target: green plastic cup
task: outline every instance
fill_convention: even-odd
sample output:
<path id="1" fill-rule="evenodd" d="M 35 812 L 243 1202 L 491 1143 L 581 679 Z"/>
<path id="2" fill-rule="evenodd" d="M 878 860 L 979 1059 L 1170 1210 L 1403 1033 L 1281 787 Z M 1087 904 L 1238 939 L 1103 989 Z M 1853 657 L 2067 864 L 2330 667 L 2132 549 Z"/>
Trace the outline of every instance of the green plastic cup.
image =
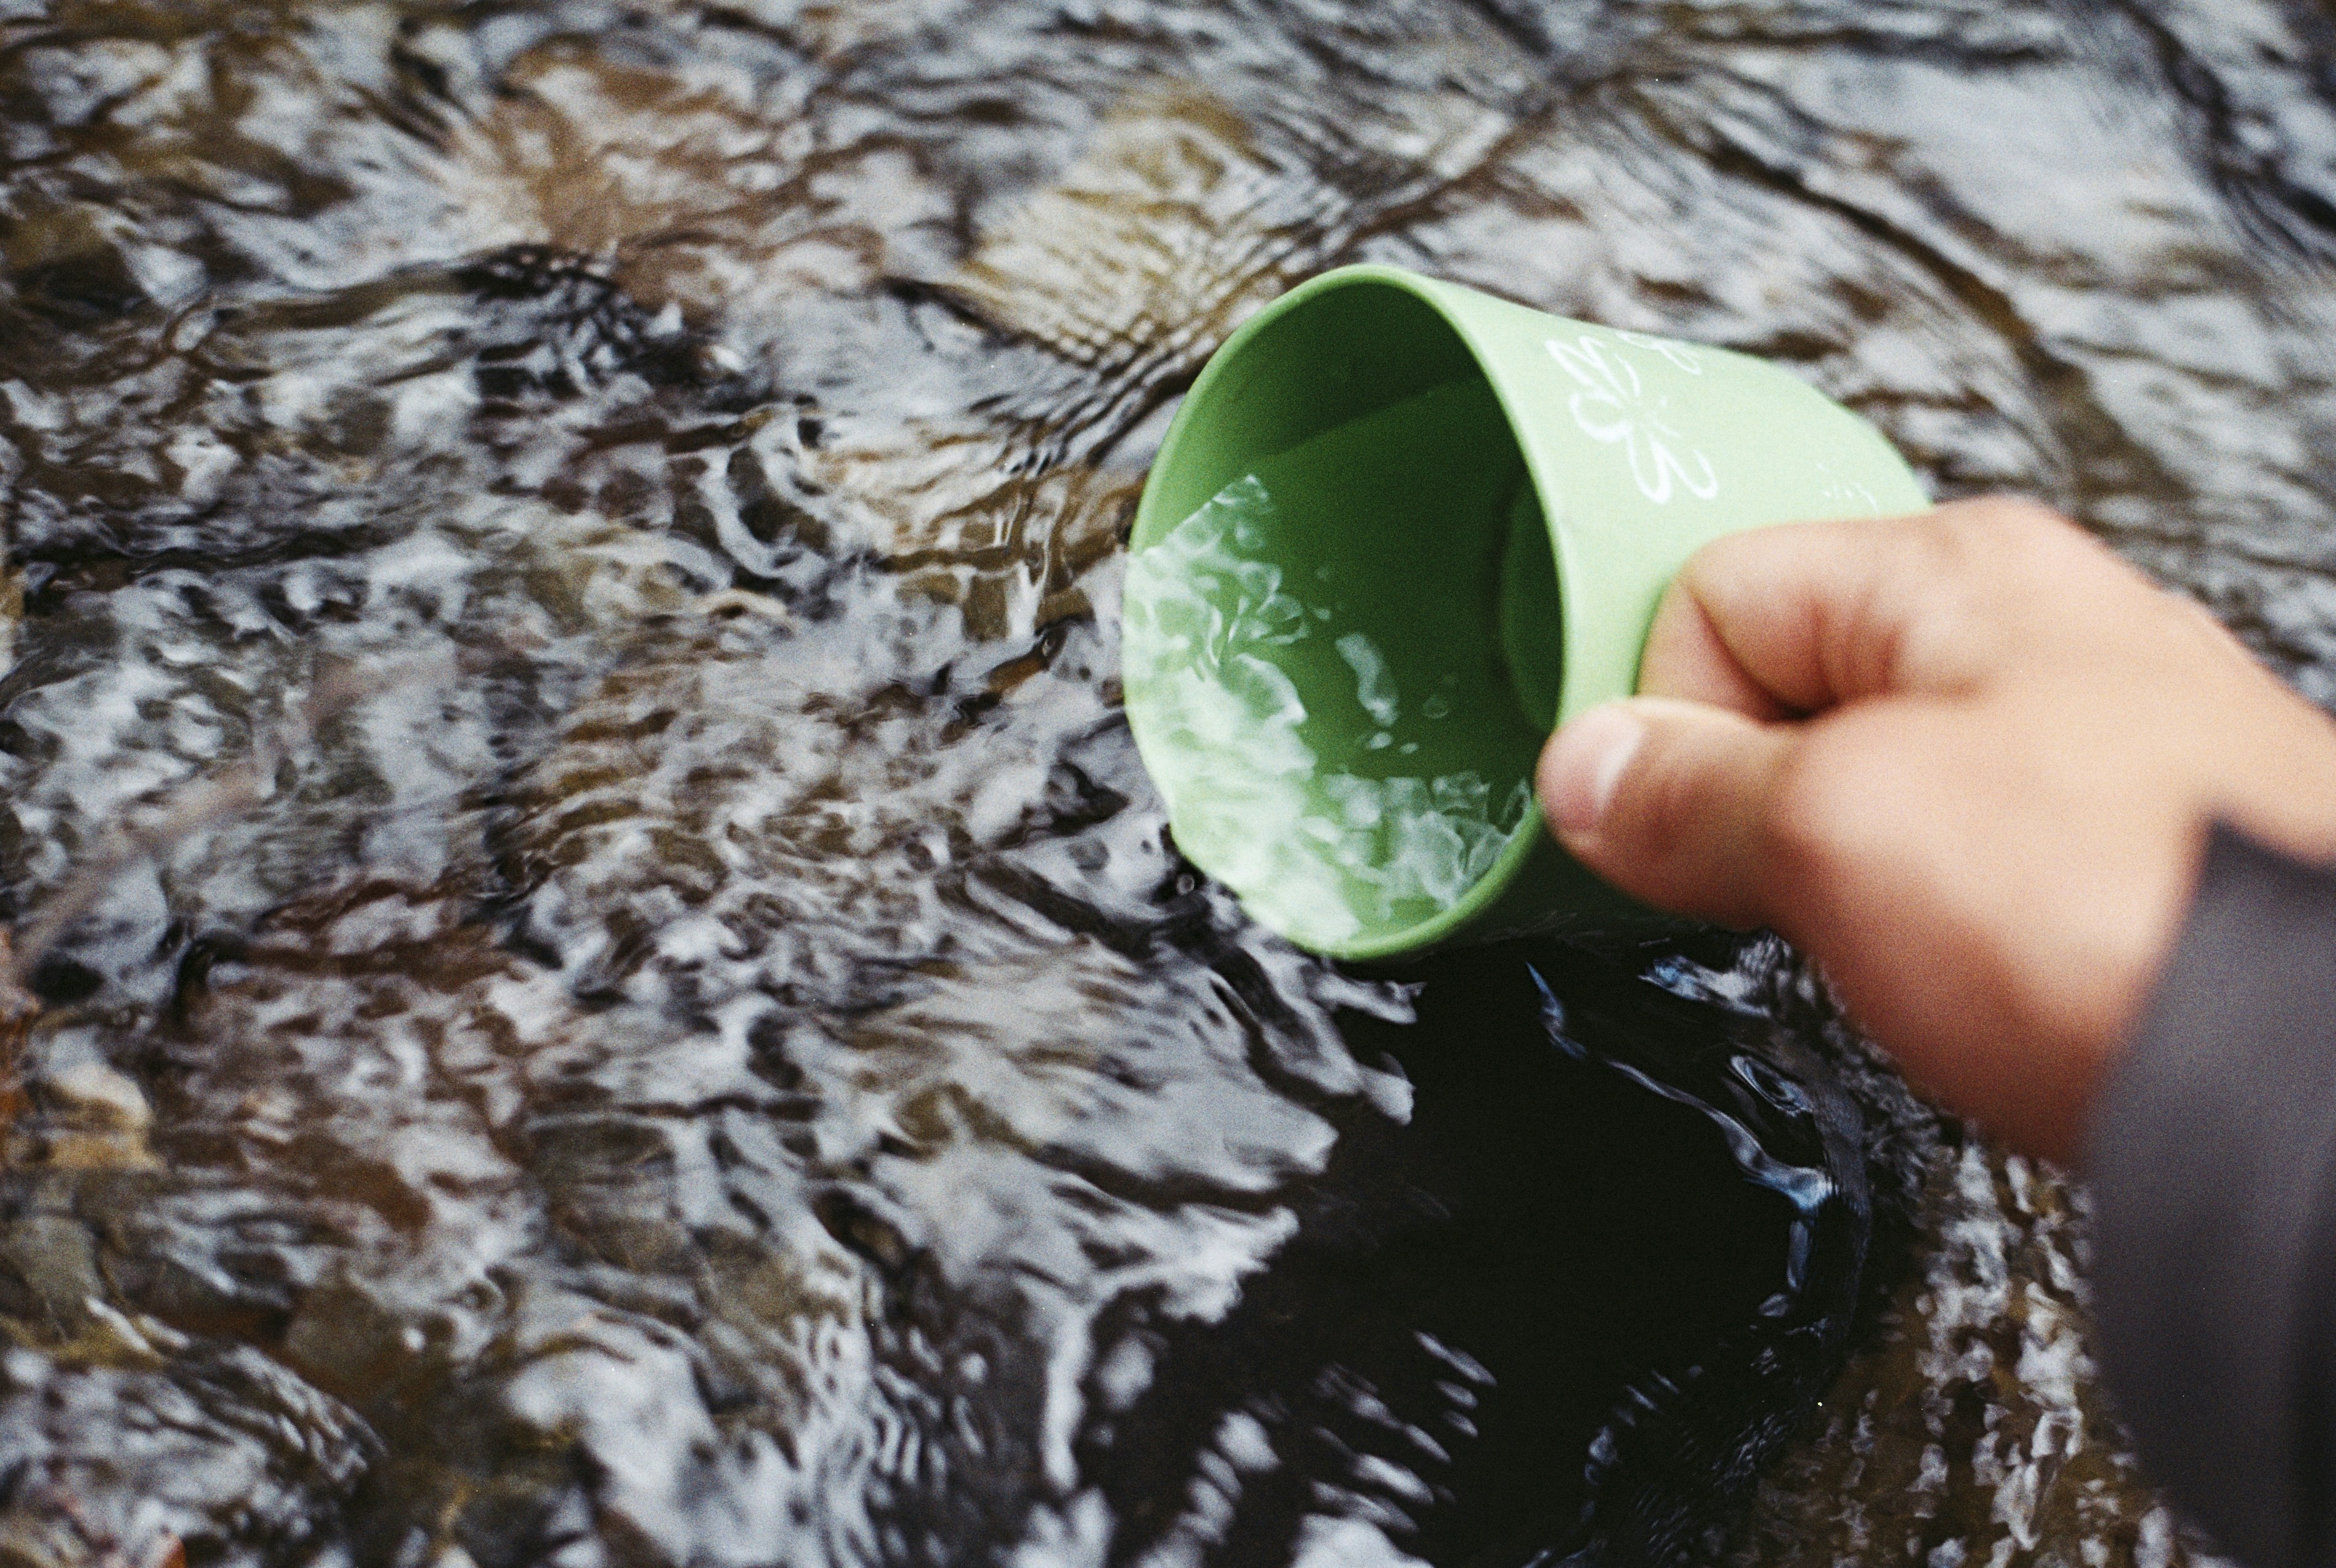
<path id="1" fill-rule="evenodd" d="M 1559 723 L 1635 688 L 1640 653 L 1661 592 L 1698 547 L 1728 532 L 1798 518 L 1912 513 L 1929 504 L 1904 462 L 1870 426 L 1778 367 L 1728 352 L 1570 321 L 1392 267 L 1365 265 L 1318 276 L 1267 307 L 1227 341 L 1188 394 L 1149 477 L 1131 543 L 1123 617 L 1126 710 L 1141 756 L 1165 800 L 1178 848 L 1269 927 L 1307 949 L 1357 961 L 1398 957 L 1451 941 L 1649 917 L 1566 857 L 1543 829 L 1531 792 L 1537 754 Z"/>

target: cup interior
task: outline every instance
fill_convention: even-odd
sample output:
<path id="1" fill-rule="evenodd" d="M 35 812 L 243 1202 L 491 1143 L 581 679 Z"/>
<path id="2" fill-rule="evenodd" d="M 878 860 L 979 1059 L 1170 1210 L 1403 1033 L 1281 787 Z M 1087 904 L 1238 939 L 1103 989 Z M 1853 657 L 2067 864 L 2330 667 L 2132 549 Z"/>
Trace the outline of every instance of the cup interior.
<path id="1" fill-rule="evenodd" d="M 1531 777 L 1553 719 L 1560 659 L 1558 584 L 1546 528 L 1506 412 L 1459 334 L 1432 305 L 1397 286 L 1363 279 L 1299 301 L 1230 346 L 1197 388 L 1149 487 L 1131 552 L 1125 623 L 1127 710 L 1183 852 L 1241 896 L 1253 915 L 1307 947 L 1353 957 L 1401 951 L 1490 894 L 1539 832 Z"/>

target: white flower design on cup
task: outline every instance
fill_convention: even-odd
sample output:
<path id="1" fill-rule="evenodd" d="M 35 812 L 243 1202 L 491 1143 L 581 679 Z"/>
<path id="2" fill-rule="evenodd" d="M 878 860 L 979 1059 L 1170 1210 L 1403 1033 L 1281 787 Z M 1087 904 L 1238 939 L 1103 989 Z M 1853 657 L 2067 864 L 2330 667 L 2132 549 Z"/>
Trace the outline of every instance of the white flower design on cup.
<path id="1" fill-rule="evenodd" d="M 1715 498 L 1720 485 L 1710 461 L 1668 420 L 1669 397 L 1648 390 L 1629 357 L 1585 334 L 1572 345 L 1550 338 L 1545 344 L 1556 362 L 1582 389 L 1573 394 L 1569 407 L 1580 431 L 1595 441 L 1624 446 L 1634 480 L 1648 500 L 1667 505 L 1679 489 L 1701 500 Z M 1691 351 L 1680 349 L 1679 358 L 1666 353 L 1667 361 L 1694 375 L 1702 372 Z"/>
<path id="2" fill-rule="evenodd" d="M 1689 345 L 1633 331 L 1617 329 L 1613 335 L 1623 343 L 1658 354 L 1686 373 L 1699 376 L 1704 373 L 1699 354 Z"/>
<path id="3" fill-rule="evenodd" d="M 1820 462 L 1815 465 L 1817 473 L 1825 478 L 1826 483 L 1820 498 L 1825 502 L 1844 508 L 1845 516 L 1852 508 L 1862 508 L 1864 515 L 1879 516 L 1884 508 L 1868 486 L 1838 475 L 1829 465 Z"/>

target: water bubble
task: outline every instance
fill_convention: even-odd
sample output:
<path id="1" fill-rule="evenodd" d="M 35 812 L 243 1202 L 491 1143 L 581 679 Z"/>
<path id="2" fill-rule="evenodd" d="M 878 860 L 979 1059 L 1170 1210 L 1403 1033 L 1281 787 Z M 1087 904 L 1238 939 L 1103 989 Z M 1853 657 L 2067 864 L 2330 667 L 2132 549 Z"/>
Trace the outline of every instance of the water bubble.
<path id="1" fill-rule="evenodd" d="M 1357 675 L 1358 701 L 1371 718 L 1383 726 L 1397 723 L 1399 711 L 1397 691 L 1383 655 L 1370 639 L 1361 633 L 1350 633 L 1337 638 L 1336 649 Z"/>

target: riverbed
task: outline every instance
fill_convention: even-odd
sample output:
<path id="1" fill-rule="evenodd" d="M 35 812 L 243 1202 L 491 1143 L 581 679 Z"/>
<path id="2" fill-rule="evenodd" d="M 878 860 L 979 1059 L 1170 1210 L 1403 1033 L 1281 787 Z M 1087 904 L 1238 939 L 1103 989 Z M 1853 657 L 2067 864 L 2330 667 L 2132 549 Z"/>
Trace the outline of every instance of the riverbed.
<path id="1" fill-rule="evenodd" d="M 1798 958 L 1767 938 L 1507 944 L 1392 973 L 1337 967 L 1269 935 L 1179 857 L 1121 717 L 1116 615 L 1124 532 L 1164 423 L 1210 351 L 1265 300 L 1331 265 L 1387 260 L 1606 325 L 1714 343 L 1781 362 L 1884 430 L 1940 499 L 2009 488 L 2045 498 L 2219 616 L 2315 701 L 2336 699 L 2329 327 L 2336 311 L 2336 22 L 2301 2 L 1049 0 L 394 3 L 0 2 L 0 1040 L 14 1059 L 0 1168 L 0 1553 L 28 1565 L 1290 1564 L 2161 1564 L 2206 1559 L 2136 1469 L 2087 1349 L 2082 1188 L 1929 1111 L 1844 1023 Z"/>

